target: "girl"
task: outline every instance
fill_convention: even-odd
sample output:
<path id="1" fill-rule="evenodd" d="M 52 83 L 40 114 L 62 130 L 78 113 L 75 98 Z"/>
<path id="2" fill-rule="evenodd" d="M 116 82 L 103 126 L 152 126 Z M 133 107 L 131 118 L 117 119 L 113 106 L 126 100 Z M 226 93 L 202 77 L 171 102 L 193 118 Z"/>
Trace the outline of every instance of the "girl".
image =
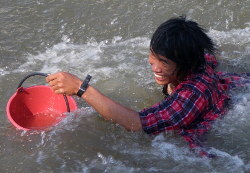
<path id="1" fill-rule="evenodd" d="M 156 83 L 163 86 L 163 91 L 166 95 L 165 99 L 154 105 L 139 112 L 130 109 L 112 100 L 104 95 L 88 83 L 91 77 L 88 75 L 84 81 L 69 73 L 65 72 L 61 72 L 49 75 L 46 80 L 55 92 L 59 94 L 73 95 L 77 95 L 82 98 L 90 105 L 101 115 L 105 118 L 119 124 L 129 130 L 134 131 L 144 130 L 147 134 L 157 134 L 169 130 L 177 130 L 180 135 L 186 140 L 191 148 L 196 150 L 202 155 L 213 157 L 201 144 L 201 138 L 207 131 L 211 129 L 211 123 L 216 119 L 226 113 L 230 97 L 227 95 L 226 91 L 237 86 L 241 86 L 250 81 L 249 78 L 250 74 L 234 75 L 226 73 L 219 73 L 214 70 L 217 65 L 217 62 L 214 56 L 215 47 L 213 42 L 206 34 L 204 29 L 199 26 L 196 22 L 188 20 L 184 17 L 179 17 L 170 19 L 159 26 L 153 35 L 150 44 L 149 63 L 153 72 Z"/>

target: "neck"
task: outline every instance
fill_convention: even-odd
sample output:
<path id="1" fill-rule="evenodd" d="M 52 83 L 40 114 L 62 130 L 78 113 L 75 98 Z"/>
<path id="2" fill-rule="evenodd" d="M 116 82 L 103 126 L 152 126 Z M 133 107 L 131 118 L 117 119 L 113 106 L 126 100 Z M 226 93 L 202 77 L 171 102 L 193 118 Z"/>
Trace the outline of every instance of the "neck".
<path id="1" fill-rule="evenodd" d="M 177 83 L 173 84 L 174 83 L 170 83 L 166 85 L 163 87 L 163 93 L 166 95 L 171 95 L 175 88 L 178 84 Z"/>

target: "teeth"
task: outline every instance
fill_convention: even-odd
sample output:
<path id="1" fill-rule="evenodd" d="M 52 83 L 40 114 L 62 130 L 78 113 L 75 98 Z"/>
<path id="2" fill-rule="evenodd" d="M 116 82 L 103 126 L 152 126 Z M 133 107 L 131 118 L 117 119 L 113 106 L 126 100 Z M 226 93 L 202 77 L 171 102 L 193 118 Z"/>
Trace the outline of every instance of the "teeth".
<path id="1" fill-rule="evenodd" d="M 161 76 L 154 73 L 155 77 L 162 78 L 165 76 Z"/>

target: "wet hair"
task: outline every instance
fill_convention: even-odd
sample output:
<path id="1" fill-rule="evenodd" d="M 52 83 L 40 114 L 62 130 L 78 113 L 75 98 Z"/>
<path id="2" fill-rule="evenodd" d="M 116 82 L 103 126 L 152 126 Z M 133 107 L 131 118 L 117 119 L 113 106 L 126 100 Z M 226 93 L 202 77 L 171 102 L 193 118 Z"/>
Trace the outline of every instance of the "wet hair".
<path id="1" fill-rule="evenodd" d="M 177 76 L 178 80 L 182 80 L 190 73 L 196 73 L 200 72 L 204 70 L 205 62 L 206 64 L 204 54 L 207 53 L 214 54 L 216 49 L 214 44 L 212 40 L 208 37 L 205 30 L 195 22 L 190 20 L 187 20 L 185 16 L 181 16 L 179 17 L 170 19 L 163 23 L 157 28 L 152 37 L 150 44 L 150 49 L 153 54 L 162 56 L 167 58 L 175 62 L 177 66 Z"/>

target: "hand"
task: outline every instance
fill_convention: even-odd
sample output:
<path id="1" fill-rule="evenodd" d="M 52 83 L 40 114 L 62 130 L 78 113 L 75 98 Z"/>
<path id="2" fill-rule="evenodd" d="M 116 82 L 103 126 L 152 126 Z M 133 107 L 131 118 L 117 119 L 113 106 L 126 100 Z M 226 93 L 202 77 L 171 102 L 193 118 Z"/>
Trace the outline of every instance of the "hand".
<path id="1" fill-rule="evenodd" d="M 52 74 L 47 77 L 46 78 L 46 82 L 48 82 L 54 92 L 58 94 L 73 95 L 75 95 L 78 91 L 82 83 L 82 82 L 79 78 L 72 74 L 65 72 L 57 72 L 59 73 Z"/>

